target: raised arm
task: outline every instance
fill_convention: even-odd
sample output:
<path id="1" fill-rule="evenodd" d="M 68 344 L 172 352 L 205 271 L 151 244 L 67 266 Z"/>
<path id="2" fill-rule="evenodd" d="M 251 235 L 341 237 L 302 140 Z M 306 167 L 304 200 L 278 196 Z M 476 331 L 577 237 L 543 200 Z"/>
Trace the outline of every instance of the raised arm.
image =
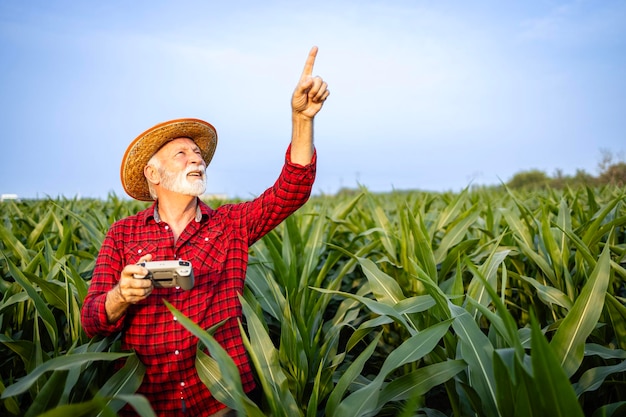
<path id="1" fill-rule="evenodd" d="M 294 91 L 292 98 L 292 121 L 291 162 L 305 166 L 311 162 L 314 151 L 313 140 L 313 122 L 315 115 L 319 112 L 330 93 L 326 82 L 319 76 L 312 76 L 313 69 L 318 49 L 315 45 L 310 51 L 299 81 Z"/>

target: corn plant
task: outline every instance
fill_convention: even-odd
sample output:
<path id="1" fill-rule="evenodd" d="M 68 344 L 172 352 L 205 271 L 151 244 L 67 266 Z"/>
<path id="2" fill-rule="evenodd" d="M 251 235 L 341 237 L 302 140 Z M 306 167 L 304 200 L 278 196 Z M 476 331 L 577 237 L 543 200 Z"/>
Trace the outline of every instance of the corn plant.
<path id="1" fill-rule="evenodd" d="M 152 415 L 152 411 L 145 399 L 133 395 L 143 376 L 143 366 L 133 354 L 120 352 L 115 338 L 88 341 L 80 325 L 80 311 L 97 251 L 107 228 L 116 216 L 127 215 L 127 209 L 113 199 L 110 212 L 103 209 L 98 201 L 60 200 L 31 201 L 19 204 L 14 202 L 2 203 L 2 222 L 0 226 L 0 285 L 2 289 L 0 332 L 1 374 L 0 389 L 4 410 L 8 415 L 81 415 L 112 414 L 127 402 L 134 404 L 142 415 Z M 126 365 L 114 373 L 109 371 L 108 363 L 126 358 Z"/>
<path id="2" fill-rule="evenodd" d="M 257 404 L 243 392 L 236 367 L 211 336 L 213 329 L 202 329 L 173 309 L 180 322 L 199 338 L 196 370 L 217 399 L 246 416 L 510 416 L 577 415 L 620 416 L 626 412 L 626 215 L 624 191 L 613 187 L 522 192 L 483 189 L 441 194 L 416 192 L 375 194 L 363 189 L 351 196 L 317 197 L 251 248 L 246 291 L 241 296 L 244 316 L 240 326 L 263 397 Z M 134 394 L 144 369 L 132 352 L 120 352 L 117 338 L 86 340 L 78 316 L 102 237 L 112 222 L 145 206 L 111 196 L 105 201 L 58 200 L 0 203 L 0 348 L 3 359 L 0 364 L 3 415 L 113 415 L 125 404 L 131 404 L 141 416 L 154 415 L 145 398 Z"/>

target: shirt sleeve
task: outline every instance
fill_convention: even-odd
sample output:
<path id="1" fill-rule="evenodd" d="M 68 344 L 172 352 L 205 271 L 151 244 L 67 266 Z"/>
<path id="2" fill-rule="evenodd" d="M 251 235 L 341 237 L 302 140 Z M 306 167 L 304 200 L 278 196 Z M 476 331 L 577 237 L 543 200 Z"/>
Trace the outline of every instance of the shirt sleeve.
<path id="1" fill-rule="evenodd" d="M 124 324 L 124 316 L 114 323 L 109 323 L 106 312 L 105 303 L 107 292 L 117 284 L 122 268 L 122 258 L 119 251 L 116 247 L 113 236 L 115 232 L 115 227 L 112 227 L 107 234 L 97 258 L 90 286 L 81 311 L 81 317 L 82 325 L 88 337 L 93 337 L 97 335 L 106 336 L 113 334 L 120 331 Z"/>
<path id="2" fill-rule="evenodd" d="M 251 245 L 277 226 L 307 202 L 310 197 L 316 173 L 317 152 L 315 151 L 311 162 L 305 166 L 293 163 L 290 157 L 291 146 L 288 147 L 285 158 L 285 163 L 277 180 L 273 185 L 257 198 L 242 205 L 243 211 L 242 225 L 247 228 L 248 244 Z"/>

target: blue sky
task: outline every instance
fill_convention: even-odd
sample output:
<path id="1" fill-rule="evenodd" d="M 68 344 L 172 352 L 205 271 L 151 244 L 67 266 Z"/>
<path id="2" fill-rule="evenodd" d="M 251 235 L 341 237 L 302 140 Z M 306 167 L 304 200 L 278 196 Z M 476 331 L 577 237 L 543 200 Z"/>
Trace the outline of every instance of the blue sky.
<path id="1" fill-rule="evenodd" d="M 397 0 L 245 1 L 30 1 L 4 0 L 0 2 L 0 120 L 3 126 L 0 193 L 14 193 L 24 197 L 106 197 L 110 192 L 125 198 L 119 179 L 119 163 L 128 143 L 142 131 L 165 120 L 191 116 L 209 121 L 217 128 L 219 139 L 216 155 L 208 170 L 208 191 L 246 198 L 261 193 L 278 175 L 290 136 L 290 98 L 311 45 L 320 47 L 315 72 L 328 81 L 331 95 L 315 122 L 319 164 L 315 193 L 328 193 L 361 184 L 374 191 L 401 189 L 458 191 L 471 184 L 496 184 L 523 170 L 540 169 L 551 175 L 558 169 L 569 175 L 581 168 L 594 175 L 604 149 L 623 159 L 626 142 L 626 1 L 401 1 Z"/>

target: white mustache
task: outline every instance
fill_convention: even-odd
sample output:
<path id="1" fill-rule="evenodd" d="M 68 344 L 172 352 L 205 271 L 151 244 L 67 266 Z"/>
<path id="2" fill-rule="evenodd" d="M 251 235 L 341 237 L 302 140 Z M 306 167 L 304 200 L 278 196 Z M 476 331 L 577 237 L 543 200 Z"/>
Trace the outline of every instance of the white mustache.
<path id="1" fill-rule="evenodd" d="M 206 173 L 206 168 L 204 165 L 200 165 L 196 166 L 192 165 L 185 168 L 184 174 L 185 176 L 190 173 L 195 172 L 201 173 L 202 177 L 204 177 Z"/>

